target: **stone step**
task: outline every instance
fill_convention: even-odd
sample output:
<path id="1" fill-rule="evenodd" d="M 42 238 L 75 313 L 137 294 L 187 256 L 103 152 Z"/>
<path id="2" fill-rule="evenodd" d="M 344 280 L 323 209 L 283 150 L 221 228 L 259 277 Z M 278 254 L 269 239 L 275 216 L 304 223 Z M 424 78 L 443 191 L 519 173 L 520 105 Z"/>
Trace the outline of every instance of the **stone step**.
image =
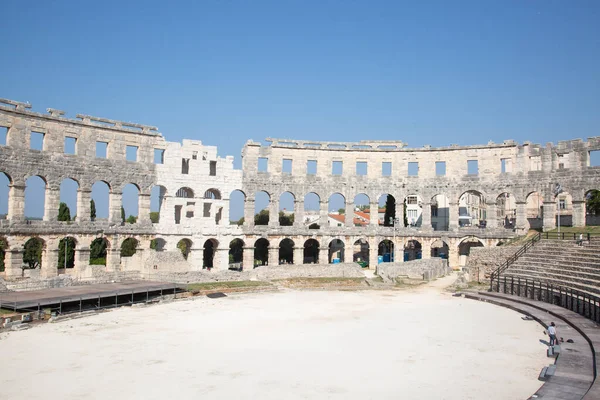
<path id="1" fill-rule="evenodd" d="M 586 263 L 600 265 L 600 257 L 582 257 L 577 255 L 573 256 L 568 254 L 558 254 L 554 255 L 550 254 L 537 254 L 530 253 L 520 256 L 517 260 L 543 260 L 565 262 L 573 262 Z"/>
<path id="2" fill-rule="evenodd" d="M 511 267 L 506 271 L 530 271 L 534 273 L 541 274 L 556 274 L 561 275 L 568 276 L 574 279 L 578 279 L 596 281 L 596 280 L 600 282 L 600 273 L 589 273 L 576 271 L 572 271 L 558 268 L 549 268 L 526 266 L 520 266 L 518 267 Z"/>
<path id="3" fill-rule="evenodd" d="M 580 265 L 580 263 L 557 262 L 552 260 L 525 260 L 519 259 L 508 268 L 519 267 L 526 267 L 528 266 L 546 268 L 559 268 L 572 271 L 578 271 L 592 273 L 600 273 L 600 265 L 592 265 L 588 264 Z"/>
<path id="4" fill-rule="evenodd" d="M 584 276 L 574 275 L 558 270 L 545 270 L 521 269 L 509 269 L 510 273 L 531 274 L 537 275 L 543 277 L 554 277 L 563 279 L 568 282 L 579 283 L 589 285 L 596 285 L 600 292 L 600 279 L 597 278 L 597 276 Z"/>
<path id="5" fill-rule="evenodd" d="M 524 279 L 533 280 L 538 282 L 547 283 L 557 287 L 570 288 L 580 291 L 593 296 L 597 296 L 600 294 L 600 290 L 596 284 L 592 286 L 580 283 L 571 282 L 567 282 L 563 279 L 557 279 L 552 277 L 542 276 L 534 274 L 520 273 L 506 273 L 503 275 L 507 277 L 507 283 L 511 277 L 514 277 L 516 283 L 517 278 L 521 278 L 522 284 Z"/>

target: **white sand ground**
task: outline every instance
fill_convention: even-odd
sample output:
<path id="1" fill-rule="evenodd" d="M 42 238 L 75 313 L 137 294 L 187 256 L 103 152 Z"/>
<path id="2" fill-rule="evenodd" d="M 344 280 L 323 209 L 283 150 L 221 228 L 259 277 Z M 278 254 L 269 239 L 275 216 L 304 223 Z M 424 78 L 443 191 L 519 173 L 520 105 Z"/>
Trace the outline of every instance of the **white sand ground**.
<path id="1" fill-rule="evenodd" d="M 179 398 L 218 399 L 525 399 L 539 388 L 538 373 L 547 363 L 541 327 L 534 321 L 523 321 L 518 313 L 488 304 L 454 297 L 440 291 L 439 287 L 450 282 L 437 280 L 432 286 L 409 291 L 373 291 L 351 292 L 325 291 L 295 291 L 241 295 L 218 299 L 203 298 L 147 307 L 121 309 L 81 319 L 46 325 L 25 331 L 3 334 L 0 339 L 0 399 L 175 399 Z"/>

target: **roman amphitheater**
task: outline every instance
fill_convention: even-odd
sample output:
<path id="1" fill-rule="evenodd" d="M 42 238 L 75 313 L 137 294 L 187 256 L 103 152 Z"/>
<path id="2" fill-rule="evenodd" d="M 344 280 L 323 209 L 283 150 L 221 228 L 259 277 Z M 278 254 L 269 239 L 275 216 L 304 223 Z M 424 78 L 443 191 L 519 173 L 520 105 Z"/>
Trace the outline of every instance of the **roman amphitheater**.
<path id="1" fill-rule="evenodd" d="M 234 281 L 317 276 L 367 279 L 374 286 L 398 282 L 398 275 L 430 281 L 408 291 L 282 291 L 231 296 L 227 299 L 198 298 L 195 302 L 172 302 L 161 307 L 125 308 L 76 321 L 40 327 L 46 339 L 39 341 L 38 329 L 2 336 L 4 361 L 0 370 L 4 395 L 19 398 L 18 374 L 26 368 L 42 383 L 28 392 L 28 398 L 47 398 L 49 385 L 53 398 L 159 398 L 202 394 L 212 398 L 396 398 L 400 392 L 407 398 L 525 398 L 532 394 L 548 399 L 571 398 L 600 399 L 596 368 L 600 335 L 596 323 L 600 322 L 600 242 L 588 235 L 583 243 L 568 235 L 550 235 L 558 225 L 581 230 L 600 223 L 600 215 L 585 209 L 591 195 L 600 189 L 600 168 L 590 161 L 600 149 L 600 136 L 545 144 L 506 142 L 461 146 L 411 148 L 402 141 L 331 142 L 268 138 L 262 144 L 249 139 L 241 151 L 242 169 L 234 169 L 234 156 L 220 157 L 216 148 L 199 140 L 167 141 L 156 127 L 79 114 L 67 119 L 64 111 L 49 108 L 46 113 L 33 112 L 29 104 L 0 98 L 0 182 L 9 188 L 0 197 L 0 307 L 6 308 L 12 295 L 126 282 L 152 282 L 152 290 L 163 296 L 163 282 L 176 293 L 180 284 L 211 281 Z M 493 266 L 481 276 L 493 293 L 471 291 L 455 297 L 444 291 L 456 278 L 449 270 L 464 271 L 486 259 Z M 541 332 L 552 317 L 565 341 L 559 357 L 548 362 Z M 36 309 L 42 319 L 39 298 L 26 307 L 14 300 L 14 311 Z M 517 246 L 506 245 L 533 229 L 539 232 Z M 153 383 L 167 375 L 173 377 L 169 385 L 155 387 Z M 63 372 L 72 378 L 67 386 L 56 384 Z M 143 301 L 132 288 L 128 305 Z M 93 352 L 85 340 L 92 340 L 99 347 Z M 64 203 L 69 203 L 69 216 L 64 218 Z M 124 193 L 133 193 L 133 206 Z"/>

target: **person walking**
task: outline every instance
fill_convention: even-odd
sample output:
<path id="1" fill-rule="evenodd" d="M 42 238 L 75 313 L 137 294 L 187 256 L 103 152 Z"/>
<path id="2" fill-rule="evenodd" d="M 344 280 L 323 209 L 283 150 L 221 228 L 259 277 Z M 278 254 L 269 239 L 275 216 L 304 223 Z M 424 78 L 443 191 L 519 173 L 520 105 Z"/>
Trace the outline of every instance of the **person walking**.
<path id="1" fill-rule="evenodd" d="M 547 330 L 550 340 L 550 346 L 555 346 L 553 345 L 557 344 L 556 335 L 556 329 L 554 321 L 553 323 L 552 321 Z"/>

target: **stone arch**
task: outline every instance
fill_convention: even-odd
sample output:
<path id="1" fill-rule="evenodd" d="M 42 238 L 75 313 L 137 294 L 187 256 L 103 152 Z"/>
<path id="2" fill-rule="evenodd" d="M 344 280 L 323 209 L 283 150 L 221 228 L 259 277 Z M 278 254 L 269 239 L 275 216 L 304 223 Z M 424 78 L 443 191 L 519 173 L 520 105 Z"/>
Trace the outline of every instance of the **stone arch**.
<path id="1" fill-rule="evenodd" d="M 0 171 L 0 219 L 6 219 L 10 218 L 9 213 L 8 205 L 12 181 L 11 177 L 5 172 Z"/>
<path id="2" fill-rule="evenodd" d="M 476 190 L 467 190 L 460 195 L 458 203 L 458 223 L 459 227 L 471 226 L 478 225 L 479 220 L 487 220 L 486 210 L 487 210 L 484 193 Z"/>
<path id="3" fill-rule="evenodd" d="M 209 188 L 211 189 L 206 190 L 204 194 L 204 199 L 215 200 L 220 200 L 222 199 L 221 192 L 217 189 L 213 188 Z"/>
<path id="4" fill-rule="evenodd" d="M 432 242 L 431 246 L 430 257 L 435 258 L 433 257 L 438 257 L 444 259 L 448 259 L 449 255 L 449 248 L 448 244 L 444 241 L 440 239 L 436 239 L 436 240 Z"/>
<path id="5" fill-rule="evenodd" d="M 484 247 L 483 241 L 476 237 L 467 237 L 460 240 L 458 244 L 459 264 L 460 268 L 466 266 L 468 258 L 470 254 L 471 248 L 476 247 Z"/>
<path id="6" fill-rule="evenodd" d="M 188 260 L 189 255 L 190 255 L 193 244 L 193 243 L 190 239 L 186 238 L 179 240 L 177 244 L 177 247 L 180 251 L 182 255 L 185 260 Z"/>
<path id="7" fill-rule="evenodd" d="M 377 220 L 379 220 L 378 224 L 384 226 L 394 226 L 397 217 L 396 214 L 396 200 L 393 195 L 388 193 L 384 193 L 379 196 L 378 201 L 378 211 L 380 215 L 383 209 L 383 216 Z M 402 220 L 397 223 L 401 224 Z"/>
<path id="8" fill-rule="evenodd" d="M 353 243 L 352 252 L 353 258 L 353 262 L 367 263 L 368 265 L 370 250 L 368 241 L 364 238 L 360 238 Z"/>
<path id="9" fill-rule="evenodd" d="M 543 229 L 543 217 L 544 205 L 543 207 L 544 200 L 542 194 L 536 191 L 534 191 L 527 194 L 526 199 L 526 214 L 527 220 L 529 224 L 530 229 Z"/>
<path id="10" fill-rule="evenodd" d="M 187 187 L 180 187 L 176 192 L 176 196 L 174 197 L 181 198 L 194 198 L 194 192 L 191 188 Z"/>
<path id="11" fill-rule="evenodd" d="M 68 177 L 62 180 L 60 184 L 60 203 L 64 203 L 68 207 L 69 211 L 69 220 L 74 220 L 78 212 L 77 207 L 78 192 L 80 187 L 79 182 L 75 179 Z M 60 219 L 60 204 L 59 209 L 58 216 Z"/>
<path id="12" fill-rule="evenodd" d="M 600 190 L 596 189 L 592 189 L 585 192 L 585 200 L 584 204 L 585 208 L 585 226 L 595 226 L 600 225 Z"/>
<path id="13" fill-rule="evenodd" d="M 150 242 L 150 249 L 151 249 L 158 252 L 164 251 L 167 245 L 166 239 L 158 237 L 160 238 L 153 238 Z"/>
<path id="14" fill-rule="evenodd" d="M 382 257 L 382 262 L 394 262 L 394 244 L 391 240 L 387 239 L 383 239 L 385 240 L 380 241 L 378 245 L 378 256 Z"/>
<path id="15" fill-rule="evenodd" d="M 243 191 L 239 189 L 235 189 L 230 193 L 229 200 L 229 218 L 230 222 L 240 226 L 244 224 L 244 211 L 246 199 L 246 195 Z"/>
<path id="16" fill-rule="evenodd" d="M 309 239 L 304 242 L 303 259 L 303 264 L 319 263 L 319 248 L 320 246 L 318 241 L 314 239 Z"/>
<path id="17" fill-rule="evenodd" d="M 107 250 L 110 248 L 110 243 L 105 237 L 100 237 L 93 240 L 90 245 L 90 254 L 89 265 L 106 265 Z"/>
<path id="18" fill-rule="evenodd" d="M 93 220 L 102 219 L 109 219 L 109 214 L 110 194 L 112 191 L 110 184 L 106 181 L 102 180 L 97 180 L 99 181 L 94 182 L 91 189 L 91 203 L 94 207 L 90 206 L 91 210 L 90 218 Z"/>
<path id="19" fill-rule="evenodd" d="M 43 256 L 46 250 L 46 242 L 42 239 L 38 237 L 32 237 L 25 242 L 23 246 L 23 269 L 34 269 L 41 268 L 44 266 L 42 264 Z"/>
<path id="20" fill-rule="evenodd" d="M 211 270 L 214 266 L 214 258 L 216 250 L 218 247 L 218 241 L 213 238 L 206 240 L 203 246 L 203 268 Z"/>
<path id="21" fill-rule="evenodd" d="M 555 211 L 555 222 L 558 226 L 560 218 L 560 226 L 573 226 L 573 197 L 571 193 L 565 190 L 561 193 L 554 196 L 554 201 L 558 207 Z"/>
<path id="22" fill-rule="evenodd" d="M 263 190 L 256 193 L 255 196 L 255 208 L 254 212 L 255 216 L 255 225 L 268 225 L 270 220 L 270 215 L 269 208 L 271 201 L 271 197 L 268 192 Z"/>
<path id="23" fill-rule="evenodd" d="M 354 208 L 352 211 L 354 212 L 353 218 L 354 226 L 367 227 L 370 223 L 370 198 L 367 194 L 363 193 L 359 193 L 355 195 L 353 202 Z M 348 212 L 348 210 L 345 211 Z"/>
<path id="24" fill-rule="evenodd" d="M 285 191 L 280 195 L 279 200 L 279 222 L 278 220 L 280 226 L 291 226 L 294 224 L 295 214 L 295 195 L 289 191 Z"/>
<path id="25" fill-rule="evenodd" d="M 153 186 L 151 190 L 150 201 L 150 219 L 152 223 L 159 223 L 161 215 L 162 215 L 166 208 L 167 187 L 158 184 Z"/>
<path id="26" fill-rule="evenodd" d="M 516 225 L 516 216 L 517 210 L 516 197 L 512 194 L 508 192 L 503 192 L 497 196 L 496 201 L 496 213 L 495 218 L 497 222 L 498 226 L 507 229 L 514 229 Z M 487 216 L 490 217 L 495 217 L 493 216 Z"/>
<path id="27" fill-rule="evenodd" d="M 284 238 L 279 244 L 279 264 L 293 264 L 294 260 L 294 248 L 295 244 L 294 241 L 288 238 Z"/>
<path id="28" fill-rule="evenodd" d="M 123 186 L 122 195 L 122 218 L 124 215 L 124 219 L 122 222 L 132 223 L 136 223 L 138 219 L 139 213 L 140 189 L 138 185 L 134 183 L 128 183 Z"/>
<path id="29" fill-rule="evenodd" d="M 120 256 L 125 258 L 133 256 L 137 251 L 138 244 L 139 244 L 138 240 L 132 237 L 131 237 L 124 239 L 121 245 L 121 249 Z"/>
<path id="30" fill-rule="evenodd" d="M 231 270 L 232 264 L 234 267 L 234 269 L 242 269 L 243 256 L 244 248 L 245 244 L 243 240 L 239 238 L 235 238 L 230 242 L 229 247 L 229 264 Z M 239 267 L 236 266 L 239 265 Z"/>
<path id="31" fill-rule="evenodd" d="M 25 182 L 24 205 L 24 210 L 25 218 L 37 220 L 47 219 L 46 206 L 46 195 L 48 186 L 46 178 L 39 175 L 34 175 L 27 178 Z"/>
<path id="32" fill-rule="evenodd" d="M 262 265 L 267 265 L 269 262 L 269 241 L 264 238 L 260 238 L 255 241 L 254 248 L 254 258 L 255 264 Z"/>
<path id="33" fill-rule="evenodd" d="M 344 195 L 338 192 L 335 192 L 330 195 L 328 199 L 328 209 L 329 213 L 337 213 L 340 209 L 344 209 L 344 213 L 346 210 L 345 211 L 346 203 L 346 199 Z"/>
<path id="34" fill-rule="evenodd" d="M 418 240 L 412 239 L 407 241 L 404 247 L 404 261 L 410 261 L 422 258 L 422 244 Z"/>
<path id="35" fill-rule="evenodd" d="M 404 199 L 403 198 L 405 212 L 404 223 L 405 226 L 416 227 L 421 227 L 422 223 L 423 203 L 422 197 L 418 194 L 414 193 L 411 193 L 406 195 Z"/>
<path id="36" fill-rule="evenodd" d="M 309 192 L 304 196 L 304 200 L 303 204 L 304 208 L 304 219 L 302 222 L 303 226 L 307 226 L 311 229 L 316 229 L 320 228 L 320 209 L 321 199 L 319 195 L 315 192 Z"/>
<path id="37" fill-rule="evenodd" d="M 341 263 L 345 262 L 345 242 L 338 238 L 335 238 L 330 241 L 329 246 L 329 263 Z"/>
<path id="38" fill-rule="evenodd" d="M 450 207 L 449 198 L 444 194 L 435 194 L 431 199 L 431 225 L 434 231 L 448 231 L 450 223 Z"/>
<path id="39" fill-rule="evenodd" d="M 75 262 L 75 251 L 78 245 L 77 240 L 71 236 L 67 236 L 60 239 L 58 247 L 58 253 L 57 268 L 59 269 L 74 268 Z"/>

